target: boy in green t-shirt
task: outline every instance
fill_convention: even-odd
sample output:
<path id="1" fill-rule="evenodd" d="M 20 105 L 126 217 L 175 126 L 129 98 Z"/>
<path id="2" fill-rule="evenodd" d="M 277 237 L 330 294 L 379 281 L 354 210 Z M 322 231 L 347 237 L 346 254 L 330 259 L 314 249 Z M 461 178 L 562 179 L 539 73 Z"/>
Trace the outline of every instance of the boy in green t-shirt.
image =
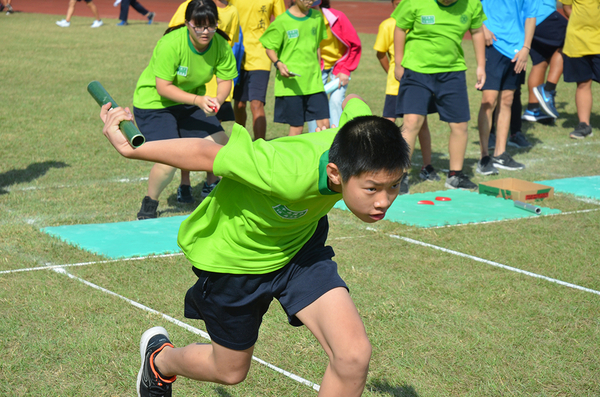
<path id="1" fill-rule="evenodd" d="M 353 94 L 344 101 L 340 128 L 268 141 L 252 141 L 244 127 L 236 125 L 226 146 L 202 139 L 179 139 L 147 142 L 136 150 L 132 148 L 119 130 L 119 122 L 132 119 L 127 109 L 102 107 L 101 116 L 105 123 L 104 134 L 119 153 L 128 158 L 163 163 L 182 169 L 212 171 L 223 176 L 222 181 L 181 226 L 177 242 L 192 264 L 198 280 L 185 296 L 185 317 L 203 319 L 211 339 L 211 344 L 193 344 L 180 348 L 173 347 L 164 328 L 155 326 L 144 333 L 140 344 L 141 366 L 138 376 L 138 392 L 139 396 L 160 395 L 171 396 L 172 382 L 180 375 L 196 380 L 233 385 L 244 380 L 248 372 L 261 321 L 273 298 L 278 299 L 293 326 L 307 325 L 330 358 L 320 389 L 321 395 L 360 396 L 365 386 L 371 349 L 363 323 L 332 258 L 334 254 L 332 248 L 325 245 L 328 228 L 326 215 L 339 199 L 343 198 L 348 208 L 361 220 L 370 224 L 381 220 L 397 196 L 403 172 L 409 165 L 408 146 L 394 122 L 372 115 L 367 105 Z"/>
<path id="2" fill-rule="evenodd" d="M 261 37 L 260 41 L 266 50 L 266 54 L 278 69 L 275 85 L 275 98 L 274 121 L 290 125 L 290 136 L 302 134 L 305 121 L 316 120 L 318 128 L 329 128 L 329 106 L 321 75 L 320 54 L 320 42 L 328 37 L 322 14 L 310 8 L 315 0 L 297 0 L 287 11 L 276 18 Z"/>

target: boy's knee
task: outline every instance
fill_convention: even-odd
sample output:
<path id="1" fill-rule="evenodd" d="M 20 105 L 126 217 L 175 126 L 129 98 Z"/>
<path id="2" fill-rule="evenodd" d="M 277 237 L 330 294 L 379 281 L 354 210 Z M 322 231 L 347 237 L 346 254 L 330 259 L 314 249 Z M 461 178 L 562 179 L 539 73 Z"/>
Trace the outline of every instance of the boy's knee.
<path id="1" fill-rule="evenodd" d="M 239 369 L 227 371 L 224 371 L 219 374 L 219 383 L 226 385 L 235 385 L 243 382 L 246 378 L 250 368 L 245 368 L 243 369 Z"/>
<path id="2" fill-rule="evenodd" d="M 343 352 L 334 352 L 331 363 L 332 365 L 338 373 L 345 376 L 356 377 L 366 376 L 372 352 L 372 347 L 367 337 L 353 341 L 352 346 L 347 347 Z"/>

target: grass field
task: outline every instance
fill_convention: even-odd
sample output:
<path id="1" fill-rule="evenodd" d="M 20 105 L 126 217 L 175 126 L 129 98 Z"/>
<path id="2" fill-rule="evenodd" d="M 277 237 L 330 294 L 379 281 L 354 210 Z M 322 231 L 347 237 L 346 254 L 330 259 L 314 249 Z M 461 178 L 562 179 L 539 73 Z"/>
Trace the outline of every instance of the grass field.
<path id="1" fill-rule="evenodd" d="M 99 79 L 121 105 L 130 106 L 135 85 L 165 27 L 132 22 L 126 29 L 115 28 L 113 20 L 100 29 L 89 29 L 91 19 L 75 18 L 69 30 L 55 27 L 56 16 L 30 14 L 0 15 L 0 209 L 0 394 L 4 396 L 133 396 L 139 361 L 139 337 L 145 329 L 160 324 L 168 329 L 176 346 L 206 341 L 174 320 L 202 329 L 204 324 L 183 318 L 183 296 L 195 277 L 183 255 L 111 262 L 42 234 L 41 227 L 133 220 L 145 193 L 150 164 L 125 160 L 110 148 L 101 132 L 98 107 L 86 91 L 87 82 Z M 558 193 L 542 205 L 563 210 L 563 215 L 457 227 L 424 229 L 383 221 L 369 229 L 348 213 L 332 210 L 330 244 L 335 248 L 340 271 L 363 318 L 374 349 L 365 396 L 600 396 L 600 202 Z M 476 119 L 480 98 L 472 71 L 468 72 L 472 118 L 465 170 L 477 182 L 512 176 L 531 181 L 600 174 L 599 138 L 573 141 L 567 135 L 577 123 L 573 84 L 560 84 L 557 100 L 561 117 L 554 127 L 524 123 L 524 132 L 534 147 L 510 152 L 528 168 L 518 173 L 501 172 L 499 177 L 483 177 L 473 173 L 479 155 Z M 254 356 L 317 385 L 320 381 L 327 359 L 307 329 L 288 327 L 283 310 L 275 302 L 266 316 Z M 255 362 L 245 383 L 231 388 L 179 379 L 175 385 L 175 396 L 316 396 L 316 389 Z M 375 35 L 361 35 L 364 47 L 360 68 L 353 74 L 350 91 L 362 95 L 377 115 L 383 108 L 385 77 L 372 51 Z M 433 117 L 431 123 L 435 168 L 448 168 L 448 127 Z M 162 217 L 189 213 L 193 208 L 176 204 L 176 180 L 164 191 L 159 210 Z M 421 153 L 415 151 L 411 192 L 443 190 L 443 183 L 417 183 Z M 268 139 L 287 134 L 287 126 L 272 124 L 273 100 L 268 99 Z M 599 86 L 594 85 L 593 126 L 600 127 Z M 471 43 L 464 43 L 469 67 L 475 65 Z M 203 180 L 201 172 L 193 175 L 194 186 Z M 561 284 L 556 280 L 586 288 L 579 289 Z"/>

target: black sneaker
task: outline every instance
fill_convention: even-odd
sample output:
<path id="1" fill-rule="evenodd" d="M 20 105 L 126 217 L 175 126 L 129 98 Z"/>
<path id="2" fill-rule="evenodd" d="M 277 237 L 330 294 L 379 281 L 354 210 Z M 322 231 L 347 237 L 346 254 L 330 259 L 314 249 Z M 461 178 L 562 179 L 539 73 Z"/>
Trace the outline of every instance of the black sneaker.
<path id="1" fill-rule="evenodd" d="M 177 201 L 180 203 L 193 203 L 194 199 L 192 195 L 192 189 L 190 185 L 180 185 L 177 190 Z"/>
<path id="2" fill-rule="evenodd" d="M 525 165 L 517 162 L 505 151 L 505 152 L 498 156 L 492 156 L 492 160 L 494 167 L 512 171 L 517 170 L 525 169 Z"/>
<path id="3" fill-rule="evenodd" d="M 140 344 L 141 364 L 137 379 L 137 387 L 138 397 L 172 397 L 172 384 L 176 379 L 176 375 L 168 379 L 163 379 L 155 368 L 154 363 L 155 356 L 166 346 L 173 347 L 169 340 L 167 331 L 162 327 L 155 327 L 148 330 L 142 335 Z"/>
<path id="4" fill-rule="evenodd" d="M 593 136 L 593 134 L 591 126 L 583 122 L 580 122 L 578 126 L 569 134 L 570 138 L 575 139 L 583 139 L 589 136 L 589 137 Z"/>
<path id="5" fill-rule="evenodd" d="M 452 176 L 448 176 L 444 186 L 451 189 L 476 190 L 479 186 L 470 181 L 469 177 L 465 175 L 461 171 L 456 174 Z"/>
<path id="6" fill-rule="evenodd" d="M 438 181 L 441 179 L 439 175 L 437 173 L 432 165 L 428 164 L 427 166 L 422 167 L 422 168 L 419 174 L 420 179 L 427 181 Z"/>
<path id="7" fill-rule="evenodd" d="M 142 202 L 141 208 L 137 215 L 138 220 L 157 218 L 158 214 L 157 213 L 157 208 L 159 204 L 159 201 L 151 199 L 149 196 L 145 196 Z"/>
<path id="8" fill-rule="evenodd" d="M 510 136 L 507 142 L 507 145 L 510 146 L 518 148 L 528 148 L 532 146 L 530 142 L 526 139 L 525 135 L 520 131 L 519 131 L 514 134 Z"/>
<path id="9" fill-rule="evenodd" d="M 409 177 L 408 173 L 405 173 L 402 177 L 401 181 L 400 182 L 400 188 L 399 195 L 409 194 Z"/>
<path id="10" fill-rule="evenodd" d="M 202 198 L 206 198 L 214 189 L 217 185 L 219 183 L 220 179 L 215 182 L 211 184 L 207 184 L 206 181 L 205 181 L 201 190 L 201 196 Z"/>
<path id="11" fill-rule="evenodd" d="M 494 166 L 490 156 L 484 156 L 483 158 L 478 161 L 477 165 L 476 172 L 483 175 L 494 175 L 498 174 L 498 171 Z"/>

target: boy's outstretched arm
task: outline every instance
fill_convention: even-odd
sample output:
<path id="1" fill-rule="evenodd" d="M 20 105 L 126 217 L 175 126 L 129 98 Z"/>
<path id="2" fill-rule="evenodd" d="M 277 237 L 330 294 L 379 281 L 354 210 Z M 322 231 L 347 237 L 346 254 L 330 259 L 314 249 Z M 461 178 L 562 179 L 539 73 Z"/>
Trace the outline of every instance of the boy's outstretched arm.
<path id="1" fill-rule="evenodd" d="M 127 158 L 160 163 L 191 171 L 212 171 L 214 160 L 218 152 L 223 146 L 207 139 L 191 138 L 183 138 L 146 142 L 135 150 L 129 143 L 119 128 L 119 122 L 126 120 L 132 120 L 132 116 L 128 109 L 116 108 L 109 111 L 112 104 L 108 103 L 102 107 L 100 116 L 104 123 L 103 133 L 116 150 L 123 156 Z"/>
<path id="2" fill-rule="evenodd" d="M 476 73 L 477 81 L 475 87 L 478 90 L 482 88 L 484 84 L 486 79 L 486 75 L 485 71 L 486 67 L 485 50 L 484 24 L 482 26 L 476 29 L 471 29 L 472 40 L 476 57 L 477 65 Z"/>

